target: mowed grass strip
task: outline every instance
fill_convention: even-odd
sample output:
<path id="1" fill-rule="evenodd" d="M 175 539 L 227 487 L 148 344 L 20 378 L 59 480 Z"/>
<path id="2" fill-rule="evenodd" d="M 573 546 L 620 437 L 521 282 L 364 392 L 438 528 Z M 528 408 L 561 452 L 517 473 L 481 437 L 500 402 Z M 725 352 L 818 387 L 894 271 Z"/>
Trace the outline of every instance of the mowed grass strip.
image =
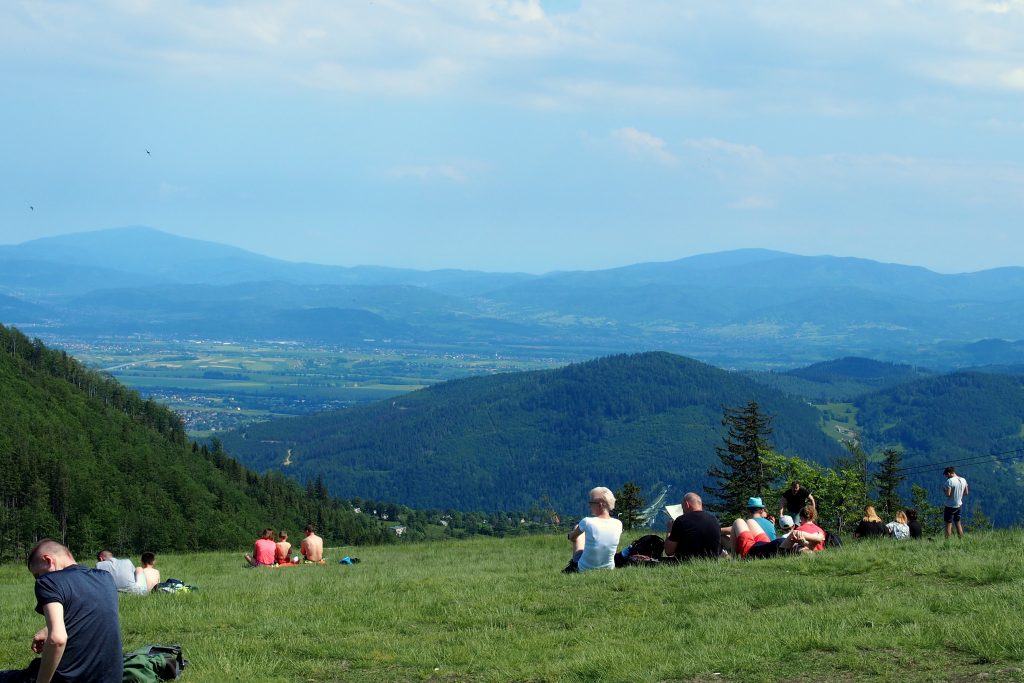
<path id="1" fill-rule="evenodd" d="M 152 643 L 180 643 L 191 662 L 184 681 L 877 681 L 1023 680 L 1024 532 L 1005 531 L 968 536 L 964 541 L 864 542 L 814 556 L 751 562 L 700 562 L 687 565 L 561 575 L 569 549 L 564 537 L 538 536 L 330 550 L 327 566 L 245 570 L 240 553 L 160 556 L 157 564 L 164 574 L 200 586 L 199 593 L 120 598 L 125 649 Z M 33 612 L 32 577 L 20 566 L 0 567 L 0 669 L 27 664 L 29 638 L 43 621 Z M 354 566 L 336 564 L 347 553 L 363 560 Z"/>

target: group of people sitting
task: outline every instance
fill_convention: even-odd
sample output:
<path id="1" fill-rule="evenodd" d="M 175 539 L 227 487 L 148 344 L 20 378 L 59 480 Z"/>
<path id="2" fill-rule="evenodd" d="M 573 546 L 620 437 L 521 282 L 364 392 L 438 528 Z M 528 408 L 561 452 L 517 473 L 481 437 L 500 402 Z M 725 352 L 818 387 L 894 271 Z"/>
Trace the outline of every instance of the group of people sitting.
<path id="1" fill-rule="evenodd" d="M 124 558 L 116 558 L 111 551 L 104 549 L 97 554 L 97 560 L 96 569 L 107 572 L 113 577 L 116 589 L 120 592 L 135 595 L 148 595 L 161 581 L 160 572 L 155 567 L 156 559 L 154 553 L 148 551 L 141 554 L 141 566 L 135 567 L 130 559 Z"/>
<path id="2" fill-rule="evenodd" d="M 900 510 L 895 513 L 893 521 L 886 524 L 879 516 L 873 506 L 869 505 L 865 507 L 863 518 L 858 524 L 853 534 L 854 538 L 890 537 L 896 540 L 917 539 L 922 538 L 922 527 L 918 519 L 918 512 L 913 509 Z"/>
<path id="3" fill-rule="evenodd" d="M 646 537 L 659 542 L 652 544 L 667 561 L 684 561 L 696 558 L 718 559 L 723 556 L 742 558 L 768 558 L 787 553 L 814 553 L 824 549 L 828 535 L 817 523 L 817 508 L 813 496 L 794 481 L 781 498 L 778 530 L 760 496 L 747 499 L 747 517 L 736 519 L 731 525 L 723 526 L 716 516 L 704 510 L 702 498 L 691 491 L 682 498 L 682 514 L 668 521 L 666 538 Z M 615 497 L 607 487 L 596 487 L 589 492 L 590 515 L 581 520 L 567 536 L 573 547 L 573 553 L 569 563 L 563 571 L 567 573 L 600 568 L 614 568 L 622 526 L 621 521 L 611 516 L 615 506 Z M 916 513 L 910 511 L 897 513 L 895 522 L 883 526 L 871 506 L 866 509 L 882 530 L 895 538 L 915 537 L 908 513 L 912 513 L 916 523 Z M 860 526 L 854 536 L 866 535 Z M 915 531 L 920 537 L 920 524 Z"/>
<path id="4" fill-rule="evenodd" d="M 278 534 L 277 541 L 274 540 L 274 531 L 270 528 L 264 529 L 260 537 L 254 543 L 253 553 L 244 556 L 249 566 L 253 567 L 268 566 L 288 566 L 302 564 L 323 564 L 323 539 L 316 534 L 314 526 L 310 524 L 305 527 L 305 536 L 300 545 L 301 556 L 297 554 L 291 554 L 292 545 L 288 540 L 288 533 L 282 530 Z"/>

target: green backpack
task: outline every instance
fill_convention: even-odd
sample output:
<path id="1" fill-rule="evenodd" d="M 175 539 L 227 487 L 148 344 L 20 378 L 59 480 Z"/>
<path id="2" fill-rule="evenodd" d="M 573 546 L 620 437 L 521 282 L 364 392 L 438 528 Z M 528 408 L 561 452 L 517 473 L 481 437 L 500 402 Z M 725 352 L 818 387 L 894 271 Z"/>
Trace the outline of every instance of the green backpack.
<path id="1" fill-rule="evenodd" d="M 158 683 L 178 678 L 188 662 L 182 656 L 181 645 L 150 645 L 133 652 L 124 654 L 123 683 Z"/>

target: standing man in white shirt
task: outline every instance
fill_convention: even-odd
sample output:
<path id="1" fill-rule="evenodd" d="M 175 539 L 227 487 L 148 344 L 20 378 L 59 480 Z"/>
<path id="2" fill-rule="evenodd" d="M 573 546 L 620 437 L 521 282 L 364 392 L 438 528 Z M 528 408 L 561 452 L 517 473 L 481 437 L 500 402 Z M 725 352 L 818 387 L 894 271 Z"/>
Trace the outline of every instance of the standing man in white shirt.
<path id="1" fill-rule="evenodd" d="M 961 518 L 961 510 L 963 502 L 963 497 L 968 495 L 968 485 L 965 479 L 957 474 L 954 467 L 950 466 L 945 469 L 943 474 L 946 478 L 944 493 L 946 498 L 943 516 L 945 525 L 945 535 L 947 539 L 951 537 L 953 525 L 956 525 L 958 537 L 962 538 L 964 534 Z"/>

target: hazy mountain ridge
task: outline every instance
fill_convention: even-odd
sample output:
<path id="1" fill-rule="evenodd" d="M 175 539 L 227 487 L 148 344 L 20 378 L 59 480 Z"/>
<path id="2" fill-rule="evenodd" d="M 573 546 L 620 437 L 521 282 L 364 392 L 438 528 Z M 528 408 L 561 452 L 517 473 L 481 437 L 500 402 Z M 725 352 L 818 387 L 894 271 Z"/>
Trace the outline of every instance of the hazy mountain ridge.
<path id="1" fill-rule="evenodd" d="M 0 292 L 41 308 L 7 309 L 26 330 L 44 329 L 55 335 L 95 334 L 103 326 L 113 334 L 196 335 L 266 339 L 348 343 L 399 337 L 394 343 L 463 347 L 489 353 L 533 353 L 546 348 L 583 357 L 643 349 L 664 349 L 729 367 L 756 364 L 790 367 L 851 354 L 939 367 L 1024 363 L 1024 346 L 1005 344 L 981 360 L 965 346 L 983 339 L 1024 340 L 1024 268 L 1003 268 L 978 273 L 943 275 L 921 268 L 833 256 L 805 257 L 756 248 L 597 271 L 560 272 L 538 275 L 447 270 L 425 271 L 364 266 L 350 268 L 285 262 L 238 249 L 143 228 L 124 228 L 43 239 L 0 248 Z M 379 317 L 372 326 L 347 331 L 338 324 L 340 310 L 362 310 Z M 281 321 L 298 315 L 305 323 L 290 330 L 280 330 Z"/>

